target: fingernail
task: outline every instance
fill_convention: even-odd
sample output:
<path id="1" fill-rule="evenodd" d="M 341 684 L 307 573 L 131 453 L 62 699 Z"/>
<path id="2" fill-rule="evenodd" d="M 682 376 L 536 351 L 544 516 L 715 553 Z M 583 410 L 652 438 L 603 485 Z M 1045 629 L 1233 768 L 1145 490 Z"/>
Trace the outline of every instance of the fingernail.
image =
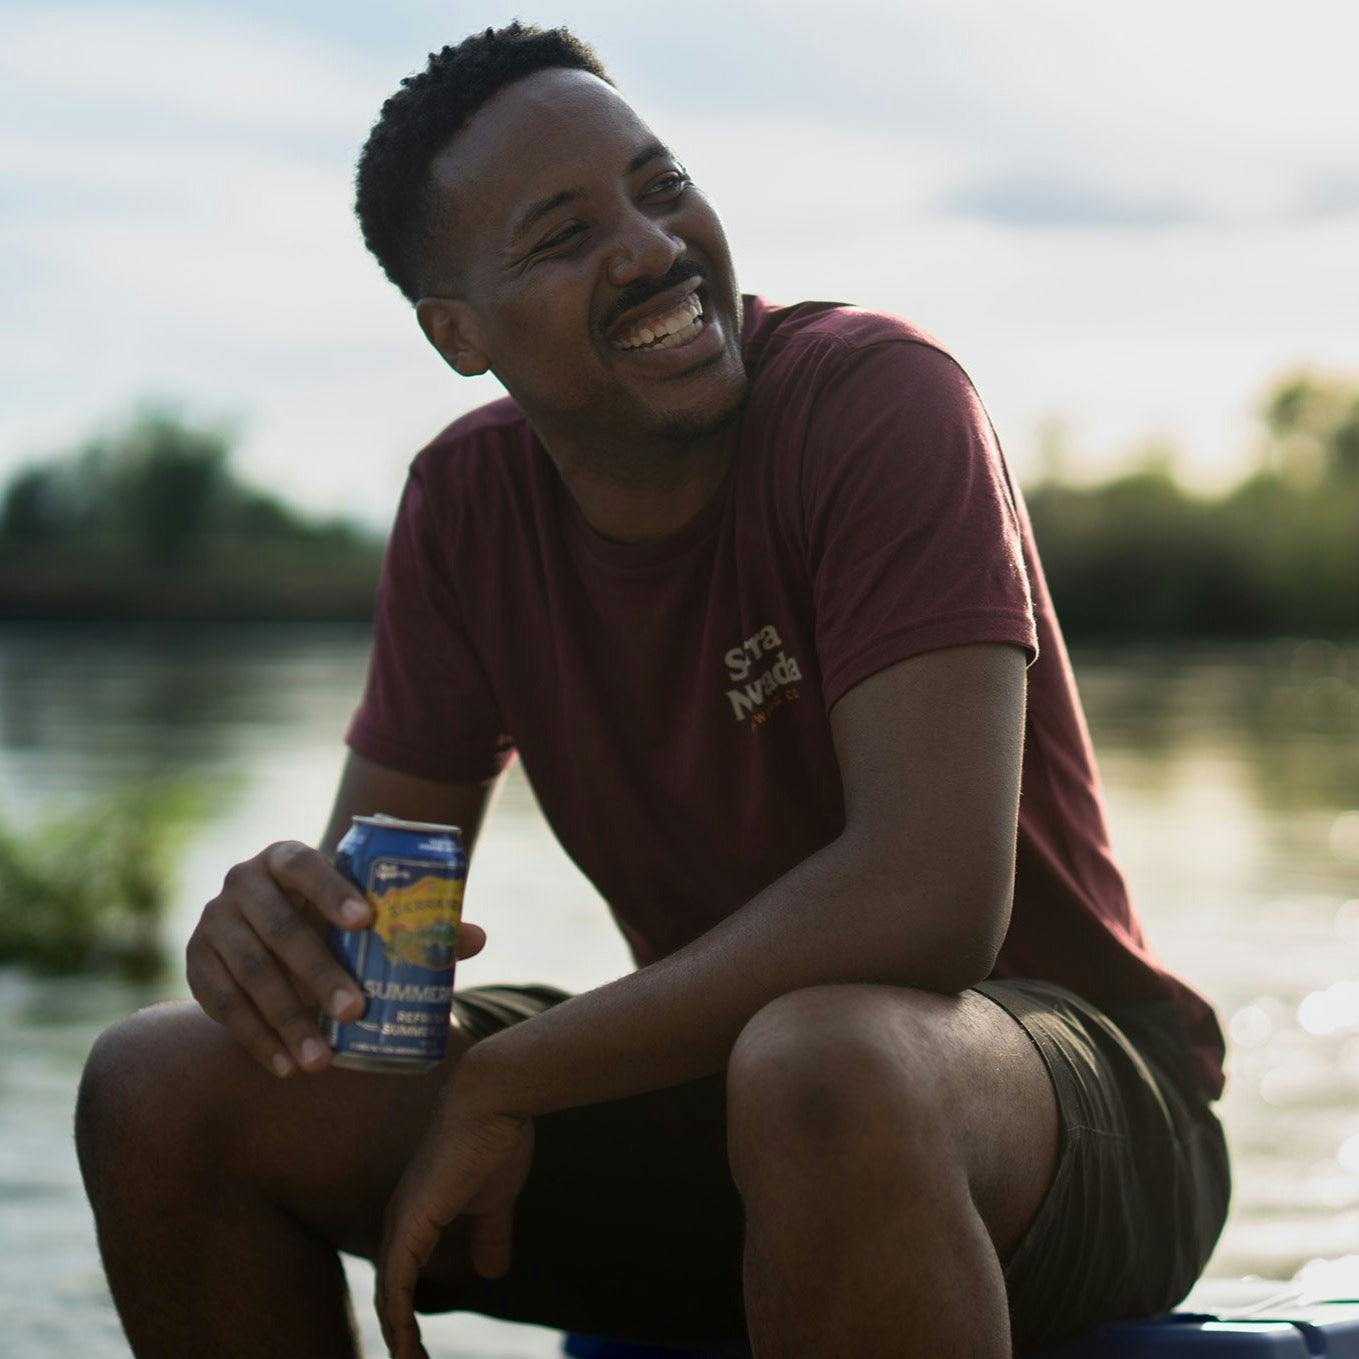
<path id="1" fill-rule="evenodd" d="M 359 998 L 355 992 L 342 988 L 336 988 L 331 999 L 331 1012 L 335 1018 L 340 1018 Z"/>
<path id="2" fill-rule="evenodd" d="M 313 1064 L 321 1060 L 325 1053 L 325 1047 L 318 1039 L 308 1038 L 301 1045 L 300 1054 L 304 1064 Z"/>
<path id="3" fill-rule="evenodd" d="M 280 1078 L 285 1077 L 291 1073 L 293 1069 L 293 1064 L 288 1058 L 281 1054 L 277 1054 L 272 1057 L 271 1062 L 272 1069 Z"/>
<path id="4" fill-rule="evenodd" d="M 341 908 L 341 916 L 346 924 L 356 926 L 366 923 L 369 917 L 369 911 L 367 906 L 356 899 L 350 898 L 343 902 Z"/>

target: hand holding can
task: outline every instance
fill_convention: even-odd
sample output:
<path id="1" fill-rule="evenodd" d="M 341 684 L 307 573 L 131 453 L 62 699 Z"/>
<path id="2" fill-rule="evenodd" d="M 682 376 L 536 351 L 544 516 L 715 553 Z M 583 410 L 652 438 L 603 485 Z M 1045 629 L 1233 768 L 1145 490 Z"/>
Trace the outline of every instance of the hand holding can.
<path id="1" fill-rule="evenodd" d="M 364 1012 L 364 992 L 327 946 L 324 934 L 328 926 L 343 934 L 368 926 L 373 912 L 362 894 L 321 852 L 298 841 L 279 841 L 227 871 L 220 894 L 206 905 L 186 949 L 186 974 L 192 995 L 207 1015 L 224 1026 L 255 1061 L 278 1077 L 325 1071 L 333 1057 L 318 1025 L 318 1007 L 330 1018 L 356 1018 Z M 485 945 L 485 932 L 470 922 L 457 931 L 458 956 L 471 957 Z"/>

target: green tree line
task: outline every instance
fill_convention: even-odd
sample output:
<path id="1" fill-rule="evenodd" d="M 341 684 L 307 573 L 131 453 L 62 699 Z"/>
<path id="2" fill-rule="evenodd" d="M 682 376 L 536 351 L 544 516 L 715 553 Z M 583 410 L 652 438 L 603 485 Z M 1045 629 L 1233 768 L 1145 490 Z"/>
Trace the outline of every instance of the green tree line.
<path id="1" fill-rule="evenodd" d="M 1248 476 L 1219 496 L 1198 496 L 1179 484 L 1165 449 L 1133 471 L 1091 486 L 1071 484 L 1056 467 L 1024 488 L 1042 560 L 1064 630 L 1072 640 L 1359 635 L 1359 378 L 1301 370 L 1276 380 L 1260 404 L 1261 437 Z M 75 451 L 21 468 L 0 497 L 0 617 L 368 618 L 382 552 L 380 541 L 344 521 L 319 522 L 235 477 L 230 466 L 231 436 L 223 429 L 192 424 L 164 410 L 148 410 Z"/>
<path id="2" fill-rule="evenodd" d="M 1359 636 L 1359 379 L 1302 371 L 1279 378 L 1260 405 L 1262 435 L 1250 474 L 1224 493 L 1209 497 L 1193 495 L 1176 481 L 1167 451 L 1148 459 L 1141 468 L 1094 486 L 1077 488 L 1051 473 L 1025 490 L 1038 546 L 1063 629 L 1070 638 L 1098 640 L 1299 635 L 1329 637 Z"/>
<path id="3" fill-rule="evenodd" d="M 111 431 L 61 455 L 24 466 L 12 477 L 0 498 L 0 616 L 84 618 L 364 618 L 369 616 L 382 547 L 379 539 L 342 519 L 318 521 L 238 478 L 231 469 L 232 436 L 226 428 L 191 423 L 169 410 L 148 407 Z"/>

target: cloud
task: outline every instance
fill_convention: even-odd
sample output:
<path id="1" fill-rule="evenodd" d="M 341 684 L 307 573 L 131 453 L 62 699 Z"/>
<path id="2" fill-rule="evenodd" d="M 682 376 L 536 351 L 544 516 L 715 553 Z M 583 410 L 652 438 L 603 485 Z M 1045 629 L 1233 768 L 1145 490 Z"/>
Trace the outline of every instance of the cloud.
<path id="1" fill-rule="evenodd" d="M 1326 178 L 1306 186 L 1303 196 L 1307 215 L 1325 216 L 1359 213 L 1359 170 L 1352 174 Z"/>
<path id="2" fill-rule="evenodd" d="M 194 409 L 269 416 L 247 422 L 248 440 L 268 442 L 269 420 L 288 407 L 311 406 L 313 425 L 324 422 L 326 387 L 355 386 L 354 373 L 384 374 L 396 355 L 420 353 L 405 332 L 405 311 L 365 255 L 351 209 L 353 157 L 391 81 L 339 47 L 210 15 L 144 10 L 121 12 L 84 7 L 8 12 L 0 24 L 0 272 L 10 323 L 0 335 L 0 364 L 21 379 L 0 407 L 0 477 L 18 459 L 71 442 L 152 392 L 182 398 Z M 280 473 L 305 495 L 307 476 L 295 451 Z M 345 495 L 338 487 L 313 499 L 334 503 Z"/>
<path id="3" fill-rule="evenodd" d="M 945 214 L 972 217 L 1017 227 L 1158 228 L 1181 225 L 1202 219 L 1203 211 L 1183 201 L 1126 196 L 1106 191 L 1096 186 L 1053 177 L 1013 176 L 975 182 L 943 195 L 934 206 Z"/>
<path id="4" fill-rule="evenodd" d="M 556 15 L 599 46 L 613 73 L 710 190 L 730 229 L 742 281 L 781 300 L 823 295 L 902 312 L 958 347 L 1016 443 L 1035 411 L 1070 410 L 1110 445 L 1148 419 L 1218 441 L 1233 392 L 1266 377 L 1271 355 L 1337 360 L 1351 350 L 1347 218 L 1359 202 L 1348 93 L 1355 20 L 1302 0 L 1288 28 L 1249 0 L 1230 11 L 1158 0 L 1118 13 L 1077 0 L 925 0 L 905 6 L 861 0 L 696 0 L 683 21 L 626 0 L 564 0 Z M 242 465 L 316 505 L 376 505 L 375 484 L 394 494 L 404 460 L 434 429 L 493 390 L 453 380 L 423 342 L 403 302 L 364 253 L 350 209 L 352 164 L 373 116 L 402 73 L 468 26 L 434 0 L 380 6 L 300 0 L 278 19 L 261 0 L 190 0 L 175 9 L 53 2 L 0 16 L 0 287 L 9 305 L 0 363 L 15 376 L 0 407 L 0 463 L 73 440 L 149 392 L 183 397 L 193 408 L 247 415 Z M 499 0 L 478 24 L 511 17 Z"/>
<path id="5" fill-rule="evenodd" d="M 1284 16 L 1269 0 L 1238 0 L 1230 6 L 1152 0 L 1119 9 L 1073 0 L 926 0 L 907 5 L 871 0 L 840 0 L 831 11 L 819 0 L 758 0 L 770 22 L 812 53 L 822 76 L 804 81 L 796 69 L 786 84 L 829 125 L 952 157 L 959 183 L 951 203 L 1016 224 L 1160 225 L 1203 218 L 1232 223 L 1307 216 L 1328 200 L 1309 193 L 1310 184 L 1354 176 L 1359 167 L 1355 136 L 1353 54 L 1359 47 L 1359 10 L 1326 0 L 1302 0 Z M 758 45 L 749 51 L 748 86 L 781 85 L 781 71 L 763 66 Z"/>
<path id="6" fill-rule="evenodd" d="M 229 19 L 159 8 L 113 9 L 56 5 L 10 11 L 0 23 L 0 76 L 12 101 L 39 100 L 47 123 L 76 125 L 97 138 L 109 131 L 108 117 L 120 128 L 155 130 L 168 137 L 183 137 L 194 125 L 268 133 L 272 136 L 349 136 L 358 121 L 375 113 L 385 90 L 351 55 L 315 38 L 304 41 L 276 28 L 265 36 Z"/>

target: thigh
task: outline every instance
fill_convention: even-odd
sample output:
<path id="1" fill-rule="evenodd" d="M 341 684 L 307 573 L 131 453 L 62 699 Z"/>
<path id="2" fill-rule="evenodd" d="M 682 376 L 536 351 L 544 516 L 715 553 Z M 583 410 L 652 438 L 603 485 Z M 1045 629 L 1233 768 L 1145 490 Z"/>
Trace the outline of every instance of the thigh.
<path id="1" fill-rule="evenodd" d="M 262 1074 L 267 1096 L 254 1104 L 249 1120 L 237 1118 L 238 1137 L 246 1137 L 250 1180 L 324 1239 L 348 1253 L 375 1260 L 380 1245 L 387 1203 L 427 1129 L 435 1103 L 465 1050 L 479 1039 L 531 1017 L 569 997 L 568 992 L 542 984 L 471 987 L 453 993 L 448 1056 L 436 1069 L 420 1074 L 390 1074 L 333 1067 L 320 1076 L 280 1082 Z M 455 1223 L 441 1240 L 430 1266 L 446 1280 L 471 1279 L 465 1224 Z"/>
<path id="2" fill-rule="evenodd" d="M 1026 1031 L 1049 1069 L 1061 1114 L 1061 1143 L 1053 1181 L 1037 1215 L 1019 1244 L 1002 1259 L 1015 1341 L 1020 1345 L 1060 1339 L 1112 1319 L 1153 1314 L 1173 1307 L 1193 1285 L 1221 1231 L 1231 1190 L 1222 1127 L 1176 1057 L 1184 1043 L 1167 1008 L 1120 1011 L 1120 1021 L 1055 983 L 1023 980 L 983 983 L 975 989 L 1011 1014 Z"/>
<path id="3" fill-rule="evenodd" d="M 417 1287 L 416 1304 L 420 1311 L 466 1310 L 583 1333 L 682 1344 L 724 1339 L 745 1334 L 741 1276 L 743 1229 L 741 1204 L 726 1159 L 726 1079 L 720 1075 L 632 1097 L 560 1111 L 535 1118 L 535 1150 L 529 1176 L 515 1206 L 512 1265 L 507 1277 L 496 1280 L 425 1277 Z M 471 1023 L 484 1029 L 496 1019 L 479 1006 Z M 505 1003 L 504 988 L 498 988 L 491 1005 Z"/>
<path id="4" fill-rule="evenodd" d="M 332 1067 L 319 1074 L 296 1073 L 283 1081 L 261 1069 L 224 1029 L 191 1003 L 166 1003 L 141 1011 L 113 1027 L 94 1045 L 82 1084 L 81 1117 L 88 1123 L 96 1176 L 124 1176 L 153 1166 L 153 1181 L 173 1204 L 173 1185 L 183 1178 L 220 1184 L 225 1192 L 254 1192 L 285 1209 L 320 1237 L 348 1252 L 373 1256 L 379 1243 L 386 1203 L 426 1129 L 437 1096 L 470 1043 L 495 1026 L 503 1027 L 567 995 L 549 988 L 524 988 L 513 999 L 495 995 L 490 1006 L 457 1008 L 446 1061 L 432 1071 L 417 1075 L 391 1075 Z M 455 1232 L 444 1251 L 445 1263 L 460 1257 Z"/>
<path id="5" fill-rule="evenodd" d="M 1132 1014 L 1115 1021 L 1066 989 L 1042 981 L 985 982 L 974 990 L 1016 1021 L 995 1032 L 972 998 L 919 997 L 939 1013 L 899 1005 L 880 987 L 888 1015 L 872 1032 L 899 1030 L 902 1047 L 929 1063 L 934 1045 L 919 1040 L 940 1023 L 961 1038 L 987 1037 L 951 1050 L 978 1052 L 978 1063 L 952 1063 L 936 1084 L 957 1091 L 955 1117 L 978 1105 L 1007 1108 L 1005 1160 L 1009 1180 L 1035 1184 L 1013 1231 L 996 1231 L 1017 1344 L 1071 1335 L 1107 1319 L 1163 1311 L 1181 1298 L 1197 1276 L 1221 1230 L 1230 1186 L 1221 1125 L 1185 1081 L 1180 1039 L 1153 1015 L 1139 1026 Z M 741 1287 L 743 1211 L 727 1158 L 727 1078 L 718 1076 L 629 1098 L 563 1111 L 537 1119 L 534 1163 L 516 1208 L 513 1266 L 504 1280 L 427 1276 L 416 1294 L 421 1311 L 463 1309 L 590 1334 L 681 1344 L 722 1341 L 745 1334 Z M 462 1025 L 478 1037 L 565 994 L 530 988 L 485 988 L 468 996 Z M 1056 1097 L 1058 1140 L 1055 1168 L 1050 1148 L 1041 1147 L 1039 1109 L 1031 1130 L 1016 1112 L 1031 1107 L 1027 1059 L 1037 1052 Z M 841 1000 L 841 987 L 784 999 L 799 1006 Z M 987 1118 L 972 1141 L 992 1148 L 994 1121 Z M 810 1030 L 824 1039 L 830 1028 L 819 1021 Z M 975 1151 L 985 1184 L 987 1157 Z"/>
<path id="6" fill-rule="evenodd" d="M 502 1281 L 424 1279 L 415 1299 L 421 1311 L 463 1309 L 590 1334 L 674 1344 L 727 1340 L 745 1334 L 742 1294 L 743 1209 L 729 1161 L 729 1073 L 666 1089 L 537 1118 L 534 1163 L 516 1206 L 512 1270 Z M 794 992 L 767 1007 L 742 1037 L 745 1065 L 757 1064 L 810 1083 L 812 1099 L 792 1102 L 808 1120 L 824 1095 L 854 1121 L 882 1097 L 882 1081 L 898 1080 L 903 1098 L 927 1085 L 939 1094 L 939 1111 L 978 1167 L 989 1227 L 1003 1242 L 1017 1240 L 1043 1200 L 1055 1157 L 1057 1110 L 1043 1064 L 1019 1026 L 979 996 L 948 997 L 890 987 L 845 985 Z M 755 1097 L 775 1119 L 787 1116 L 787 1103 L 769 1089 Z M 995 1109 L 1005 1108 L 1004 1126 L 1019 1142 L 997 1145 Z"/>
<path id="7" fill-rule="evenodd" d="M 1021 1026 L 989 1000 L 973 993 L 949 994 L 885 984 L 841 983 L 792 991 L 765 1006 L 743 1029 L 728 1068 L 733 1169 L 742 1188 L 774 1147 L 801 1148 L 854 1163 L 876 1135 L 880 1146 L 899 1145 L 920 1172 L 935 1177 L 941 1157 L 958 1161 L 965 1172 L 968 1190 L 998 1255 L 1013 1247 L 1036 1215 L 1052 1178 L 1058 1150 L 1059 1113 L 1047 1069 Z M 881 1164 L 899 1164 L 890 1155 Z"/>

